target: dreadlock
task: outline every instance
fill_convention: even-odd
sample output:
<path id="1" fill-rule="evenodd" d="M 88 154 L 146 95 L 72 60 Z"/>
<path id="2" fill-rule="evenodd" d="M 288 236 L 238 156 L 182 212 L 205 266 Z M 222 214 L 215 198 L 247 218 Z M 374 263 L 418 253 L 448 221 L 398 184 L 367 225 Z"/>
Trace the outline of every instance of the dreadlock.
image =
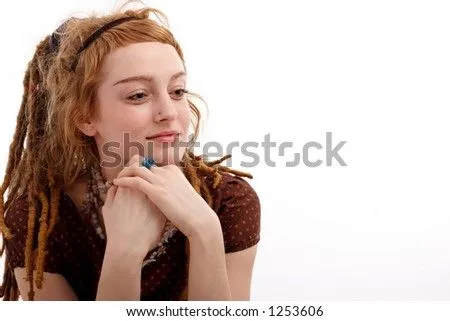
<path id="1" fill-rule="evenodd" d="M 220 183 L 224 172 L 232 173 L 236 176 L 251 178 L 254 178 L 250 174 L 219 165 L 224 161 L 232 156 L 231 155 L 227 155 L 217 160 L 209 162 L 203 160 L 203 157 L 199 155 L 195 156 L 192 151 L 187 151 L 188 160 L 185 165 L 184 172 L 189 181 L 194 188 L 205 200 L 211 207 L 213 200 L 212 201 L 211 191 L 202 179 L 202 177 L 212 177 L 213 181 L 212 189 L 215 189 Z"/>
<path id="2" fill-rule="evenodd" d="M 46 95 L 42 85 L 46 65 L 48 37 L 38 45 L 35 53 L 29 64 L 23 81 L 24 93 L 17 120 L 16 130 L 10 148 L 7 167 L 3 183 L 0 189 L 0 229 L 2 233 L 2 248 L 0 255 L 5 251 L 5 239 L 10 239 L 14 236 L 5 224 L 4 219 L 5 214 L 12 201 L 22 195 L 26 194 L 29 208 L 27 237 L 24 251 L 25 257 L 25 266 L 27 273 L 27 279 L 30 284 L 28 296 L 32 301 L 34 295 L 33 270 L 37 269 L 36 284 L 37 288 L 41 288 L 45 257 L 45 250 L 49 232 L 48 225 L 48 219 L 49 203 L 44 186 L 48 186 L 51 190 L 52 205 L 57 204 L 59 194 L 55 194 L 54 179 L 52 173 L 48 168 L 42 153 L 42 144 L 45 139 L 44 125 L 46 120 Z M 0 296 L 7 300 L 17 300 L 19 294 L 13 271 L 10 265 L 10 258 L 6 257 L 3 284 L 0 288 Z M 35 227 L 38 220 L 39 225 L 38 246 L 35 252 L 33 243 Z M 55 224 L 57 208 L 51 207 L 51 225 Z M 36 201 L 40 202 L 41 211 L 37 214 Z M 4 204 L 4 194 L 8 188 L 8 199 Z M 26 138 L 26 148 L 23 147 Z M 48 184 L 50 179 L 52 184 Z"/>
<path id="3" fill-rule="evenodd" d="M 5 250 L 5 240 L 15 237 L 5 223 L 6 214 L 13 201 L 25 195 L 28 207 L 27 233 L 24 249 L 26 280 L 29 284 L 28 299 L 34 300 L 35 288 L 42 289 L 47 253 L 47 243 L 57 221 L 61 189 L 81 175 L 80 163 L 90 166 L 89 157 L 99 152 L 91 151 L 92 146 L 76 136 L 68 136 L 67 119 L 80 119 L 82 112 L 58 107 L 56 113 L 51 104 L 69 104 L 71 101 L 58 100 L 58 94 L 49 90 L 59 90 L 65 94 L 68 90 L 63 85 L 72 86 L 73 74 L 63 74 L 66 57 L 73 55 L 78 44 L 71 44 L 57 61 L 51 45 L 55 35 L 50 35 L 40 42 L 26 70 L 23 82 L 24 91 L 20 108 L 17 118 L 15 132 L 10 146 L 7 166 L 3 182 L 0 188 L 0 229 L 2 236 L 1 258 Z M 220 164 L 232 155 L 227 155 L 216 161 L 205 161 L 202 156 L 197 156 L 188 148 L 183 161 L 183 172 L 190 183 L 209 205 L 213 204 L 212 190 L 220 184 L 223 173 L 230 173 L 238 176 L 252 178 L 250 174 L 231 169 Z M 4 300 L 18 300 L 20 295 L 10 258 L 6 252 L 3 280 L 0 290 L 0 297 Z M 157 34 L 164 42 L 172 44 L 183 59 L 181 49 L 169 32 L 159 27 Z M 127 11 L 124 15 L 134 15 L 139 18 L 145 18 L 151 13 L 162 14 L 157 9 L 146 8 L 139 11 Z M 200 113 L 196 106 L 189 100 L 189 105 L 197 121 L 195 128 L 195 137 L 197 137 Z M 143 33 L 127 41 L 141 41 L 148 38 L 148 33 Z M 149 22 L 130 22 L 141 28 L 148 27 Z M 66 158 L 77 162 L 62 163 L 60 155 L 68 154 Z M 75 42 L 79 38 L 77 33 L 70 38 L 67 43 Z M 187 286 L 179 299 L 187 300 Z M 85 32 L 92 32 L 92 24 L 86 23 Z M 87 63 L 81 58 L 77 68 L 82 68 Z M 77 150 L 68 143 L 80 142 Z M 189 247 L 186 239 L 185 249 L 189 259 Z M 100 25 L 104 20 L 97 18 L 91 18 Z M 58 137 L 63 137 L 64 143 L 59 144 Z M 212 178 L 212 186 L 208 183 L 206 178 Z M 104 51 L 99 51 L 99 56 L 105 55 Z M 86 69 L 93 70 L 98 66 L 94 66 Z M 4 197 L 7 190 L 7 199 L 4 203 Z M 112 18 L 117 18 L 121 14 L 117 14 Z M 158 41 L 158 37 L 151 41 Z"/>

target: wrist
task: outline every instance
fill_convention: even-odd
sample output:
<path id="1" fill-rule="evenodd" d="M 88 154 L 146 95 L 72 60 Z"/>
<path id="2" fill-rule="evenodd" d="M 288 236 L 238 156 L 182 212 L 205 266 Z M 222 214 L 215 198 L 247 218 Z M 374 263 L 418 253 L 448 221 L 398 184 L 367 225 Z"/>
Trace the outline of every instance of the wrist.
<path id="1" fill-rule="evenodd" d="M 113 243 L 107 242 L 105 252 L 104 260 L 113 261 L 115 264 L 122 265 L 140 266 L 142 263 L 144 258 L 141 254 L 129 249 L 122 246 L 117 245 Z"/>
<path id="2" fill-rule="evenodd" d="M 215 212 L 213 216 L 208 216 L 198 220 L 192 227 L 190 232 L 186 235 L 189 241 L 203 241 L 207 242 L 210 239 L 215 236 L 222 236 L 222 231 L 220 221 Z"/>

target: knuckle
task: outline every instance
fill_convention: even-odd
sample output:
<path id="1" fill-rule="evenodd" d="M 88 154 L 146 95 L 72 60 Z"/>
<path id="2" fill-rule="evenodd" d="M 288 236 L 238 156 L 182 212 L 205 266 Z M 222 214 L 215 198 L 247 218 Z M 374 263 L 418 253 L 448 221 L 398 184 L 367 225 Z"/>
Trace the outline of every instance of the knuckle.
<path id="1" fill-rule="evenodd" d="M 170 185 L 170 179 L 169 179 L 166 177 L 161 177 L 159 181 L 159 186 L 164 189 L 168 189 L 169 183 Z"/>
<path id="2" fill-rule="evenodd" d="M 163 187 L 159 189 L 158 193 L 158 197 L 161 199 L 167 199 L 169 196 L 168 190 L 165 188 Z"/>
<path id="3" fill-rule="evenodd" d="M 155 166 L 151 166 L 150 169 L 151 171 L 156 172 L 157 172 L 163 169 L 163 167 Z"/>
<path id="4" fill-rule="evenodd" d="M 167 167 L 168 170 L 172 171 L 176 171 L 178 168 L 177 166 L 173 164 L 169 164 Z"/>
<path id="5" fill-rule="evenodd" d="M 140 178 L 138 178 L 136 182 L 136 186 L 138 189 L 142 189 L 144 186 L 144 181 Z"/>

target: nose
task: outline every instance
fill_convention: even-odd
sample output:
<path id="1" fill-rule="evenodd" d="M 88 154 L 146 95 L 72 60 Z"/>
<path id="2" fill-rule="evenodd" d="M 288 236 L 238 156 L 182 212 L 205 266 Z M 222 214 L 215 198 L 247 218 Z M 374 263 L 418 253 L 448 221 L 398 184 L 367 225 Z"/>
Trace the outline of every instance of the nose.
<path id="1" fill-rule="evenodd" d="M 178 112 L 175 105 L 170 96 L 167 92 L 166 94 L 159 95 L 157 104 L 155 105 L 157 106 L 155 112 L 155 119 L 154 117 L 155 122 L 160 122 L 166 120 L 172 120 L 177 118 Z"/>

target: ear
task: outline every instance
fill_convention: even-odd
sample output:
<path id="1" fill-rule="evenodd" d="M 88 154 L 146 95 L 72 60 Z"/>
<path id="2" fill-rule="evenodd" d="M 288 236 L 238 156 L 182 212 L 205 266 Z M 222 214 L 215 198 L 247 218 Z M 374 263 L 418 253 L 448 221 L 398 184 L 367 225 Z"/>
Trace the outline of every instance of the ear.
<path id="1" fill-rule="evenodd" d="M 94 136 L 97 132 L 97 131 L 93 122 L 85 122 L 77 125 L 77 126 L 83 134 L 87 135 L 88 136 Z"/>

